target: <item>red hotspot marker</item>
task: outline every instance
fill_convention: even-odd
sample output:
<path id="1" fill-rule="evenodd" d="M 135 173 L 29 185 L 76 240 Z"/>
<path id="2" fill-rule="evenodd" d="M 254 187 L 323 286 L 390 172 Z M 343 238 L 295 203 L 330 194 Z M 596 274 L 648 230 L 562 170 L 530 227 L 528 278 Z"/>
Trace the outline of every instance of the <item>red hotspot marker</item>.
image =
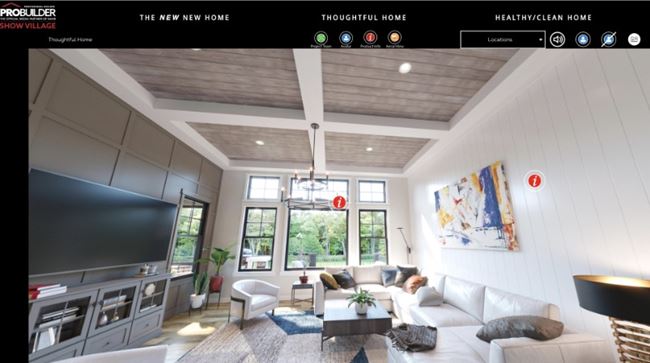
<path id="1" fill-rule="evenodd" d="M 529 189 L 536 191 L 542 189 L 542 188 L 544 184 L 545 180 L 544 176 L 542 172 L 537 170 L 531 170 L 526 174 L 525 179 L 526 184 Z"/>
<path id="2" fill-rule="evenodd" d="M 335 196 L 332 201 L 332 205 L 337 209 L 341 209 L 345 208 L 346 204 L 347 204 L 346 199 L 342 196 Z"/>

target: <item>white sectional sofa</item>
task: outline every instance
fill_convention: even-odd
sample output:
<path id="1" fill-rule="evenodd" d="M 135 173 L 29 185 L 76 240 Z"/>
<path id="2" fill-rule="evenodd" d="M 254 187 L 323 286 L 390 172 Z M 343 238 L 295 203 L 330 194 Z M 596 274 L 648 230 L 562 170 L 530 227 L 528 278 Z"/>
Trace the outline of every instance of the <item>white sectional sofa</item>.
<path id="1" fill-rule="evenodd" d="M 394 286 L 384 287 L 378 279 L 383 293 L 389 293 L 391 302 L 380 299 L 380 303 L 405 323 L 438 327 L 436 349 L 428 351 L 415 353 L 398 351 L 391 346 L 388 351 L 388 361 L 392 363 L 418 363 L 422 362 L 477 363 L 611 363 L 614 357 L 612 352 L 604 340 L 592 335 L 573 332 L 566 329 L 562 336 L 548 341 L 539 341 L 527 338 L 496 339 L 489 343 L 483 341 L 476 337 L 477 331 L 488 321 L 503 317 L 517 315 L 533 315 L 560 320 L 559 308 L 555 305 L 449 276 L 436 275 L 429 277 L 428 285 L 436 288 L 443 296 L 443 304 L 439 306 L 419 306 L 415 297 Z M 324 299 L 344 298 L 348 292 L 333 290 L 325 292 L 319 281 L 315 293 L 315 312 L 322 314 Z"/>

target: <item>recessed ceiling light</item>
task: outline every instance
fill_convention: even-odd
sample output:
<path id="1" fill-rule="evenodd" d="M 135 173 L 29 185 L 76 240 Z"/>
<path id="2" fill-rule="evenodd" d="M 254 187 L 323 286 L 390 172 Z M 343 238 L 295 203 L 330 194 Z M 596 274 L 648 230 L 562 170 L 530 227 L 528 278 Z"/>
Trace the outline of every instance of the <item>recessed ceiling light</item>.
<path id="1" fill-rule="evenodd" d="M 366 151 L 369 152 L 373 151 L 373 148 L 372 147 L 368 147 L 367 146 Z"/>
<path id="2" fill-rule="evenodd" d="M 201 48 L 191 48 L 191 50 L 196 51 L 201 51 Z"/>
<path id="3" fill-rule="evenodd" d="M 410 63 L 406 62 L 404 63 L 402 63 L 399 67 L 399 72 L 403 74 L 409 73 L 411 71 L 412 67 L 412 66 Z"/>
<path id="4" fill-rule="evenodd" d="M 260 146 L 265 144 L 264 141 L 260 140 L 256 140 L 255 142 L 257 145 L 261 145 Z"/>

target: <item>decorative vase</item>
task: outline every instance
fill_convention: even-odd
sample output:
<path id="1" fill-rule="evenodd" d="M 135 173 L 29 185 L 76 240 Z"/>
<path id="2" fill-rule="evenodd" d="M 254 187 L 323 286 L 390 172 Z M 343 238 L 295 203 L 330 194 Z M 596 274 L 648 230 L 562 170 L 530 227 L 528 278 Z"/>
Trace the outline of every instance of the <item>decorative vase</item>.
<path id="1" fill-rule="evenodd" d="M 102 312 L 99 318 L 98 322 L 98 326 L 103 326 L 107 324 L 108 322 L 108 317 L 105 312 Z"/>
<path id="2" fill-rule="evenodd" d="M 224 277 L 219 275 L 215 275 L 210 277 L 210 292 L 220 292 L 224 279 Z"/>
<path id="3" fill-rule="evenodd" d="M 356 313 L 360 315 L 364 315 L 367 314 L 368 304 L 362 303 L 364 304 L 355 303 L 355 307 Z"/>
<path id="4" fill-rule="evenodd" d="M 206 295 L 204 294 L 196 295 L 198 294 L 193 294 L 189 297 L 191 297 L 191 306 L 193 309 L 197 309 L 201 307 L 202 306 Z"/>
<path id="5" fill-rule="evenodd" d="M 300 276 L 299 277 L 300 281 L 303 285 L 304 284 L 308 282 L 308 277 L 310 277 L 306 275 L 302 275 Z"/>

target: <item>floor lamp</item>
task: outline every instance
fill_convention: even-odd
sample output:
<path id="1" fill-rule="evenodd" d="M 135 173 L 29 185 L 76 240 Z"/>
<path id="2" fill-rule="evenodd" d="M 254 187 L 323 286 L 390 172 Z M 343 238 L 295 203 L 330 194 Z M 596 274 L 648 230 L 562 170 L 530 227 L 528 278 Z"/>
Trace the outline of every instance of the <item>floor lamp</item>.
<path id="1" fill-rule="evenodd" d="M 575 275 L 574 280 L 580 307 L 609 317 L 619 356 L 620 362 L 641 363 L 650 362 L 650 280 L 646 280 L 630 278 L 594 275 Z"/>
<path id="2" fill-rule="evenodd" d="M 407 248 L 407 263 L 410 264 L 411 264 L 411 247 L 407 241 L 404 235 L 403 231 L 404 227 L 397 227 L 397 228 L 400 232 L 404 242 Z"/>

